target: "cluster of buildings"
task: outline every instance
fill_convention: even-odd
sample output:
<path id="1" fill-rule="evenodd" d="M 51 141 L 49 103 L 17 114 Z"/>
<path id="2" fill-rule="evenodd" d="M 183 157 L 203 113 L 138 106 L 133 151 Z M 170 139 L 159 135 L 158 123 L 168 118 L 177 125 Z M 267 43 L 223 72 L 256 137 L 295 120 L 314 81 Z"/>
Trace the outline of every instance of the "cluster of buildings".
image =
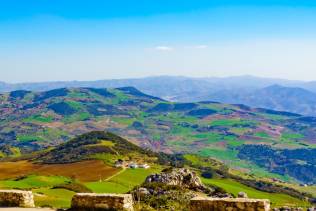
<path id="1" fill-rule="evenodd" d="M 134 169 L 139 168 L 147 169 L 151 167 L 146 163 L 142 164 L 138 164 L 134 162 L 126 162 L 123 160 L 120 159 L 116 161 L 114 165 L 117 168 L 130 168 Z"/>

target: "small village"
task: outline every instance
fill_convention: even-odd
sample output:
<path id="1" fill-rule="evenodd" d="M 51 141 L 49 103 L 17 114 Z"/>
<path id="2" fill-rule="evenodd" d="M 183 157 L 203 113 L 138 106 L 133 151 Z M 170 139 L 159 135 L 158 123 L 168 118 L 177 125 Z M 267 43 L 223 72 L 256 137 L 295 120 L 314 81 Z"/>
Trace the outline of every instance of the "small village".
<path id="1" fill-rule="evenodd" d="M 128 168 L 135 169 L 140 168 L 144 169 L 148 169 L 151 167 L 146 163 L 137 163 L 133 161 L 129 162 L 125 161 L 121 159 L 119 159 L 115 162 L 114 166 L 117 168 Z"/>

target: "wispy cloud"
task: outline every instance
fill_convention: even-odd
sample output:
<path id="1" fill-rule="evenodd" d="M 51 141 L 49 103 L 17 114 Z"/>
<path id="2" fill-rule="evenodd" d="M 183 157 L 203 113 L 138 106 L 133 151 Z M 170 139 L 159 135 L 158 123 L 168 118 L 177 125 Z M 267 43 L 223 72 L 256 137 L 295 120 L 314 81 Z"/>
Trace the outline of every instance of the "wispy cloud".
<path id="1" fill-rule="evenodd" d="M 154 47 L 155 50 L 160 51 L 171 51 L 175 50 L 175 48 L 171 46 L 158 46 Z M 206 45 L 193 45 L 191 46 L 186 46 L 182 48 L 191 49 L 205 49 L 209 47 Z"/>
<path id="2" fill-rule="evenodd" d="M 174 50 L 174 48 L 170 46 L 157 46 L 156 45 L 155 50 L 160 51 L 170 51 Z"/>
<path id="3" fill-rule="evenodd" d="M 193 46 L 193 48 L 198 49 L 205 49 L 209 46 L 205 45 L 195 45 L 197 46 Z"/>
<path id="4" fill-rule="evenodd" d="M 200 44 L 202 45 L 189 45 L 182 47 L 189 50 L 196 49 L 204 49 L 208 48 L 208 45 L 204 45 Z"/>

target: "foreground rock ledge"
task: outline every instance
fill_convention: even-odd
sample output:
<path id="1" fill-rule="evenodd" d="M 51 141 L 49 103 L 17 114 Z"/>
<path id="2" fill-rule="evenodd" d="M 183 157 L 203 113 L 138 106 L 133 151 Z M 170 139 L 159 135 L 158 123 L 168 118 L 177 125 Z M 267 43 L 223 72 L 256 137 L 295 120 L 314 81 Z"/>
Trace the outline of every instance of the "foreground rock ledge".
<path id="1" fill-rule="evenodd" d="M 209 198 L 197 197 L 190 200 L 190 211 L 269 211 L 270 209 L 270 201 L 265 199 L 259 199 L 237 198 Z"/>
<path id="2" fill-rule="evenodd" d="M 133 211 L 133 202 L 132 195 L 130 194 L 105 194 L 83 193 L 77 193 L 72 199 L 71 210 L 81 211 L 96 210 L 116 210 Z"/>
<path id="3" fill-rule="evenodd" d="M 27 191 L 11 190 L 0 190 L 0 207 L 18 207 L 31 208 L 35 207 L 34 202 L 33 195 L 31 191 Z"/>

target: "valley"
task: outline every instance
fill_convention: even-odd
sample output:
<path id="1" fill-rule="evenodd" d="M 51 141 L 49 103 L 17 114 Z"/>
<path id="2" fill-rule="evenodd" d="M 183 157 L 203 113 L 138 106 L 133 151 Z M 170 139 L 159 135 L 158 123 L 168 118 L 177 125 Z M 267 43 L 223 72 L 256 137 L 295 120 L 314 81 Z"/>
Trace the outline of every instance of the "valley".
<path id="1" fill-rule="evenodd" d="M 61 207 L 69 207 L 71 198 L 76 192 L 117 193 L 125 193 L 142 184 L 149 174 L 157 173 L 170 166 L 177 167 L 186 166 L 197 170 L 205 184 L 218 187 L 233 194 L 246 189 L 252 197 L 267 198 L 271 200 L 273 206 L 296 206 L 307 207 L 311 205 L 303 199 L 312 198 L 316 195 L 313 190 L 315 176 L 313 151 L 315 147 L 316 130 L 314 118 L 308 117 L 293 113 L 254 108 L 239 104 L 223 104 L 215 102 L 183 103 L 175 103 L 145 94 L 132 87 L 125 87 L 116 89 L 74 88 L 60 89 L 43 92 L 16 91 L 1 95 L 0 116 L 0 155 L 1 159 L 0 174 L 0 188 L 32 190 L 35 194 L 35 201 L 38 206 Z M 115 163 L 119 160 L 138 163 L 149 163 L 150 169 L 115 168 Z M 110 131 L 108 132 L 90 132 L 92 131 Z M 302 188 L 300 184 L 308 184 Z M 294 167 L 296 171 L 290 171 Z M 213 177 L 204 176 L 209 174 Z"/>
<path id="2" fill-rule="evenodd" d="M 279 172 L 264 165 L 256 163 L 240 154 L 240 150 L 246 145 L 260 145 L 269 146 L 277 150 L 295 150 L 299 149 L 307 152 L 315 147 L 316 137 L 316 122 L 314 118 L 287 112 L 282 112 L 265 109 L 256 109 L 238 104 L 234 105 L 211 102 L 189 103 L 173 103 L 143 93 L 132 87 L 114 89 L 75 88 L 71 89 L 60 89 L 43 92 L 16 91 L 1 95 L 0 116 L 0 157 L 18 157 L 23 154 L 52 147 L 65 142 L 78 135 L 95 130 L 105 130 L 113 132 L 126 138 L 145 149 L 150 149 L 167 153 L 193 153 L 201 156 L 212 157 L 222 161 L 227 165 L 245 173 L 262 177 L 278 178 L 284 181 L 299 181 L 303 183 L 313 183 L 313 171 L 303 178 L 299 176 L 300 172 L 290 175 L 285 172 Z M 296 159 L 299 163 L 297 167 L 302 169 L 313 163 L 314 159 L 306 160 L 304 156 Z M 75 161 L 79 158 L 75 155 L 73 158 L 69 157 L 69 161 Z"/>

